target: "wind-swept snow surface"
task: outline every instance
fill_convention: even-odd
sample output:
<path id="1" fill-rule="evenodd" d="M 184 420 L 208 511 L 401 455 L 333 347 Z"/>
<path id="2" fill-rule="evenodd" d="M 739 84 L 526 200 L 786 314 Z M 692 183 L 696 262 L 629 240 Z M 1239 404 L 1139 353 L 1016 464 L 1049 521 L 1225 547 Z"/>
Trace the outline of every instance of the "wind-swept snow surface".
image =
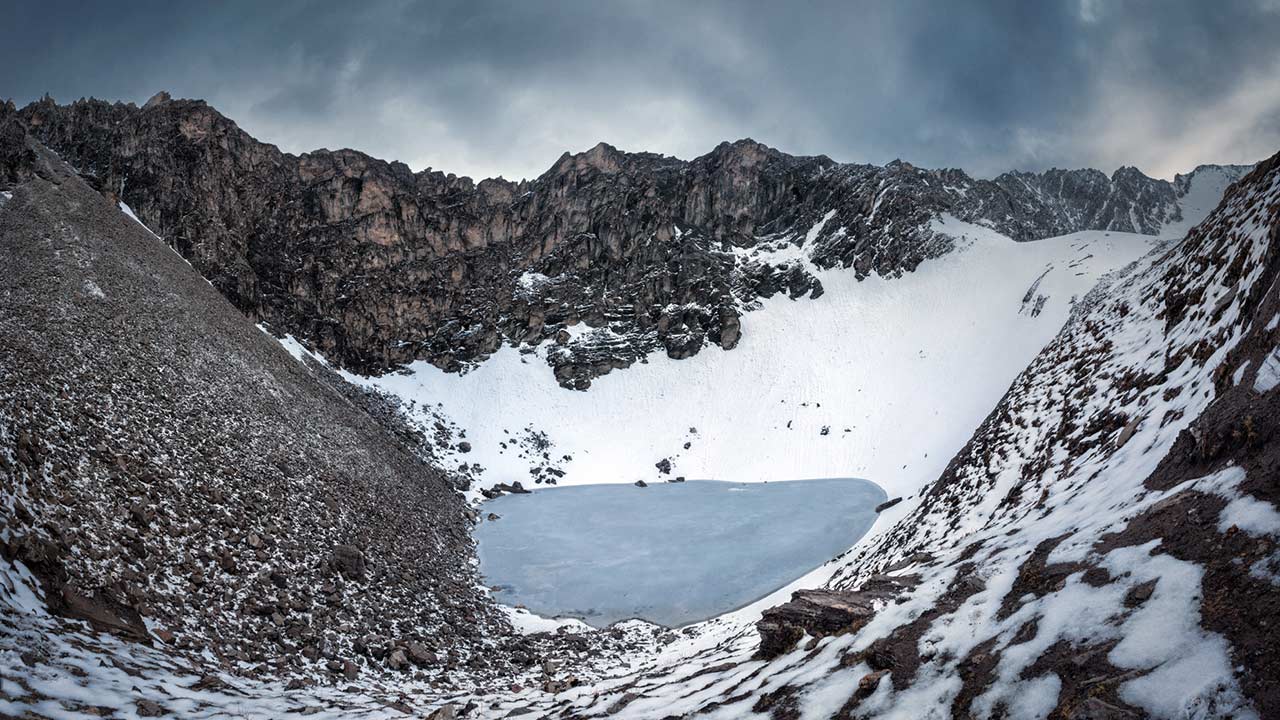
<path id="1" fill-rule="evenodd" d="M 563 471 L 560 484 L 652 481 L 678 477 L 749 481 L 812 477 L 859 476 L 879 483 L 892 495 L 909 494 L 938 475 L 1021 369 L 1060 330 L 1072 307 L 1104 274 L 1134 261 L 1151 247 L 1152 237 L 1114 232 L 1089 232 L 1019 244 L 984 228 L 945 218 L 935 228 L 956 237 L 961 248 L 895 280 L 872 277 L 860 282 L 848 270 L 815 271 L 826 290 L 819 298 L 791 300 L 779 295 L 743 316 L 744 336 L 735 350 L 708 349 L 692 358 L 674 361 L 657 352 L 644 362 L 597 379 L 587 392 L 571 392 L 557 385 L 542 357 L 554 344 L 527 354 L 507 346 L 468 374 L 447 374 L 418 362 L 408 372 L 358 380 L 444 412 L 465 429 L 471 451 L 460 459 L 483 466 L 482 485 L 519 480 L 532 487 L 530 469 L 555 464 Z M 547 445 L 531 450 L 517 440 L 529 429 L 545 433 Z M 783 246 L 802 262 L 806 247 Z M 654 467 L 666 458 L 670 472 Z"/>

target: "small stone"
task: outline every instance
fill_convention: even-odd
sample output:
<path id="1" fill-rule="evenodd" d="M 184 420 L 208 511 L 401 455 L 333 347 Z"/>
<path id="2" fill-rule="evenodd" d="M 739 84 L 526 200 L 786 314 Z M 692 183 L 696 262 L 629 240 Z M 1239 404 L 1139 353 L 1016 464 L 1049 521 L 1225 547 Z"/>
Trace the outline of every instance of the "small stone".
<path id="1" fill-rule="evenodd" d="M 161 705 L 153 701 L 144 699 L 141 699 L 134 702 L 137 709 L 137 714 L 142 717 L 160 717 L 168 714 L 168 711 Z"/>
<path id="2" fill-rule="evenodd" d="M 405 647 L 409 660 L 418 665 L 423 666 L 434 665 L 438 663 L 438 658 L 435 653 L 426 648 L 423 644 L 416 641 L 409 641 Z"/>
<path id="3" fill-rule="evenodd" d="M 1152 596 L 1157 581 L 1153 580 L 1136 585 L 1129 589 L 1123 601 L 1124 606 L 1128 608 L 1133 608 L 1143 604 Z"/>
<path id="4" fill-rule="evenodd" d="M 880 513 L 902 502 L 903 498 L 901 497 L 897 497 L 879 504 L 875 508 L 875 513 Z"/>
<path id="5" fill-rule="evenodd" d="M 889 674 L 890 670 L 878 670 L 865 675 L 860 679 L 856 693 L 860 697 L 866 697 L 874 693 L 879 685 L 882 678 Z"/>
<path id="6" fill-rule="evenodd" d="M 450 704 L 439 707 L 433 711 L 427 716 L 428 720 L 457 720 L 458 714 L 458 709 L 456 705 Z"/>
<path id="7" fill-rule="evenodd" d="M 219 566 L 226 572 L 230 574 L 236 574 L 238 571 L 238 566 L 234 557 L 230 552 L 224 552 L 219 559 Z"/>

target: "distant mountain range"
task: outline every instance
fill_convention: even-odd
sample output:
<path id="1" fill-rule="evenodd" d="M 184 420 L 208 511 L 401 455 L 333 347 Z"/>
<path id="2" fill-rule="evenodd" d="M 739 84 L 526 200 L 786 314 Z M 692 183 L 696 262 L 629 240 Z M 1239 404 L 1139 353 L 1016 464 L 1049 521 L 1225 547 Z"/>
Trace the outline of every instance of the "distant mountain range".
<path id="1" fill-rule="evenodd" d="M 49 98 L 20 109 L 0 105 L 0 123 L 14 123 L 57 152 L 100 188 L 122 200 L 244 312 L 282 334 L 292 334 L 340 365 L 362 372 L 381 372 L 421 358 L 450 371 L 482 359 L 504 343 L 536 344 L 556 339 L 567 326 L 580 322 L 615 331 L 614 342 L 568 347 L 550 359 L 560 384 L 577 388 L 658 348 L 675 358 L 693 355 L 709 342 L 730 349 L 739 341 L 741 313 L 756 299 L 782 292 L 794 297 L 821 292 L 821 283 L 797 263 L 775 263 L 748 252 L 768 244 L 807 242 L 806 255 L 817 268 L 849 267 L 859 276 L 895 276 L 953 249 L 953 241 L 931 227 L 943 214 L 991 228 L 1016 240 L 1034 240 L 1087 229 L 1154 234 L 1181 224 L 1192 188 L 1209 184 L 1213 198 L 1248 168 L 1240 166 L 1203 166 L 1170 182 L 1149 178 L 1134 168 L 1120 168 L 1110 178 L 1096 169 L 1009 174 L 977 181 L 960 170 L 926 170 L 898 160 L 885 166 L 840 164 L 824 156 L 794 157 L 749 140 L 723 144 L 691 162 L 649 153 L 625 153 L 603 143 L 579 155 L 564 154 L 547 172 L 533 181 L 473 180 L 433 170 L 418 172 L 347 149 L 290 155 L 255 139 L 201 100 L 174 100 L 162 92 L 143 106 L 90 100 L 59 106 Z"/>

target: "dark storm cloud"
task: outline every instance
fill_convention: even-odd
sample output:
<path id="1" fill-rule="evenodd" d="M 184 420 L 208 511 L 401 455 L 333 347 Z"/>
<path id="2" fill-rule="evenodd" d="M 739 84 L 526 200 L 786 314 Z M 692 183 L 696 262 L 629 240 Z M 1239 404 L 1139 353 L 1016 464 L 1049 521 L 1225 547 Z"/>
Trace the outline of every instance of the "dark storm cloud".
<path id="1" fill-rule="evenodd" d="M 476 175 L 536 176 L 564 150 L 583 150 L 601 139 L 625 148 L 694 157 L 722 140 L 749 136 L 791 152 L 879 163 L 898 157 L 928 166 L 955 165 L 985 175 L 1016 167 L 1135 165 L 1162 176 L 1204 162 L 1250 162 L 1280 148 L 1280 0 L 1156 2 L 930 2 L 903 0 L 890 3 L 585 2 L 383 2 L 360 7 L 328 2 L 224 3 L 21 3 L 9 9 L 0 31 L 0 94 L 24 103 L 48 92 L 62 102 L 88 95 L 141 102 L 158 89 L 208 100 L 255 135 L 292 151 L 345 145 L 409 163 Z"/>

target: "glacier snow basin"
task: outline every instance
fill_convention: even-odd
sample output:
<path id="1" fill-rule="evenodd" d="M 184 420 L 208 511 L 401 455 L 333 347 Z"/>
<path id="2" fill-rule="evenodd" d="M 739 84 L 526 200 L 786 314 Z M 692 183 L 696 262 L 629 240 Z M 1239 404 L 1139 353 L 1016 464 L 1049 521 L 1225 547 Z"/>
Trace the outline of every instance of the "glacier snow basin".
<path id="1" fill-rule="evenodd" d="M 540 489 L 528 494 L 505 495 L 484 503 L 475 533 L 481 573 L 501 604 L 524 607 L 542 616 L 578 618 L 600 628 L 622 620 L 638 618 L 669 627 L 680 627 L 737 609 L 773 592 L 851 547 L 870 529 L 887 494 L 874 482 L 849 478 L 746 483 L 701 480 L 640 486 L 605 484 Z"/>

